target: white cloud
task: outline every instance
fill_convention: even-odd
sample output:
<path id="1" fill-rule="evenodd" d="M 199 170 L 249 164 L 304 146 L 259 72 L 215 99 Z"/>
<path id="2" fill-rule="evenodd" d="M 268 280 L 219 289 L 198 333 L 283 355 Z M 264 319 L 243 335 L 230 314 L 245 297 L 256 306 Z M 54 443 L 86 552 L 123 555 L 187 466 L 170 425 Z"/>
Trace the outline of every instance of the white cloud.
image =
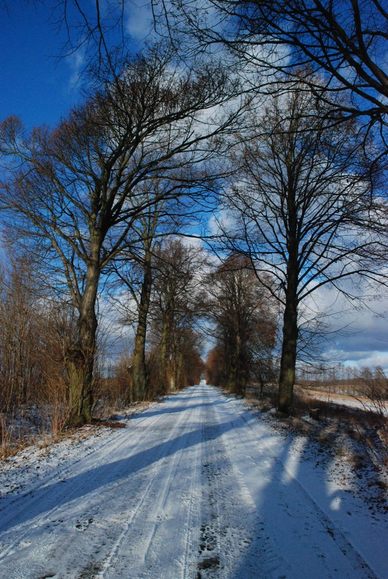
<path id="1" fill-rule="evenodd" d="M 199 250 L 204 248 L 203 240 L 199 237 L 191 237 L 179 236 L 179 238 L 185 247 L 191 248 Z"/>
<path id="2" fill-rule="evenodd" d="M 340 362 L 344 363 L 345 367 L 355 367 L 359 368 L 366 367 L 374 368 L 377 366 L 381 366 L 387 373 L 388 369 L 388 351 L 384 352 L 374 351 L 352 351 L 350 352 L 344 349 L 340 350 L 333 349 L 325 352 L 328 362 L 335 363 Z M 367 339 L 365 342 L 365 346 L 367 346 Z"/>
<path id="3" fill-rule="evenodd" d="M 328 335 L 324 349 L 323 355 L 330 363 L 341 362 L 348 366 L 355 366 L 359 368 L 365 366 L 373 367 L 381 366 L 388 371 L 388 334 L 387 329 L 388 307 L 388 293 L 383 291 L 381 287 L 370 288 L 358 286 L 358 293 L 363 302 L 350 303 L 333 288 L 328 286 L 317 291 L 308 299 L 306 305 L 312 317 L 314 312 L 319 312 L 326 315 L 324 319 L 328 326 L 328 330 L 333 333 Z"/>
<path id="4" fill-rule="evenodd" d="M 225 208 L 222 208 L 211 216 L 208 223 L 209 234 L 214 236 L 221 235 L 225 232 L 232 231 L 236 224 L 236 218 L 233 214 L 232 210 Z"/>
<path id="5" fill-rule="evenodd" d="M 85 68 L 86 60 L 86 55 L 85 50 L 82 46 L 68 56 L 67 60 L 70 70 L 69 86 L 70 90 L 74 90 L 78 89 L 81 83 L 83 73 Z"/>
<path id="6" fill-rule="evenodd" d="M 147 1 L 137 0 L 131 0 L 125 4 L 126 14 L 126 31 L 133 39 L 140 42 L 144 41 L 147 37 L 153 33 L 153 17 L 151 7 L 151 3 Z"/>

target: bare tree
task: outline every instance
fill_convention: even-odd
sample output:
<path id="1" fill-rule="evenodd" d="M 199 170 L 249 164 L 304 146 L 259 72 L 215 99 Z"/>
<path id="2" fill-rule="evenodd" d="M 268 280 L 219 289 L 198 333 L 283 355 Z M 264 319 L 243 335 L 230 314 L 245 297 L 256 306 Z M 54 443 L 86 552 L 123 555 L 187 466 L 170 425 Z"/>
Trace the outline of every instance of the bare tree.
<path id="1" fill-rule="evenodd" d="M 279 409 L 288 413 L 292 407 L 298 337 L 298 315 L 301 303 L 314 292 L 328 284 L 345 292 L 345 280 L 362 276 L 373 282 L 387 283 L 381 267 L 386 249 L 386 226 L 384 203 L 380 197 L 374 196 L 369 165 L 357 143 L 357 130 L 352 122 L 329 129 L 326 115 L 319 112 L 323 102 L 300 90 L 274 100 L 258 123 L 252 122 L 252 126 L 260 126 L 252 135 L 249 141 L 242 142 L 239 159 L 240 169 L 234 185 L 227 195 L 226 206 L 232 210 L 236 221 L 233 233 L 229 232 L 226 241 L 229 246 L 248 256 L 258 278 L 279 301 L 284 311 L 281 362 L 279 384 Z"/>
<path id="2" fill-rule="evenodd" d="M 29 421 L 37 427 L 45 429 L 51 428 L 52 432 L 56 433 L 61 430 L 67 420 L 69 411 L 64 378 L 66 348 L 74 336 L 76 328 L 72 309 L 65 301 L 58 302 L 54 295 L 41 286 L 36 274 L 38 264 L 32 261 L 31 255 L 17 255 L 10 253 L 7 256 L 7 267 L 0 282 L 0 411 L 9 417 L 16 414 L 25 418 L 24 425 Z"/>
<path id="3" fill-rule="evenodd" d="M 155 280 L 158 285 L 163 272 L 167 267 L 161 256 L 171 246 L 164 247 L 164 240 L 176 236 L 189 223 L 193 225 L 193 211 L 197 222 L 201 208 L 206 207 L 208 201 L 198 204 L 199 199 L 195 196 L 188 196 L 183 192 L 181 196 L 171 200 L 164 200 L 148 208 L 134 225 L 131 239 L 125 249 L 113 263 L 113 269 L 116 280 L 113 284 L 114 292 L 118 294 L 116 302 L 121 313 L 124 324 L 133 324 L 135 328 L 134 348 L 131 363 L 131 386 L 136 399 L 150 398 L 150 384 L 146 361 L 146 350 L 152 292 Z M 145 194 L 151 197 L 155 195 L 162 199 L 160 192 L 168 183 L 157 180 L 148 183 Z M 158 309 L 154 307 L 152 312 L 157 316 Z M 186 339 L 191 343 L 190 332 Z M 185 356 L 182 350 L 182 359 L 185 363 Z M 185 350 L 185 343 L 183 339 L 182 346 Z M 127 289 L 128 295 L 122 293 Z M 169 254 L 166 259 L 170 260 Z"/>
<path id="4" fill-rule="evenodd" d="M 152 330 L 152 341 L 158 352 L 160 375 L 160 380 L 166 390 L 174 390 L 184 385 L 184 375 L 183 371 L 188 353 L 188 346 L 190 342 L 193 346 L 192 351 L 196 350 L 193 334 L 194 321 L 198 318 L 201 284 L 200 270 L 203 262 L 203 257 L 200 250 L 185 246 L 179 239 L 172 239 L 165 243 L 155 252 L 154 271 L 154 283 L 151 308 Z"/>
<path id="5" fill-rule="evenodd" d="M 181 0 L 172 0 L 168 5 L 162 0 L 154 0 L 153 4 L 161 29 L 167 24 L 169 35 L 176 36 L 178 31 L 195 36 L 202 46 L 222 44 L 252 64 L 256 64 L 261 75 L 258 82 L 261 89 L 279 90 L 279 85 L 272 85 L 279 80 L 278 72 L 290 89 L 303 67 L 316 74 L 308 77 L 310 91 L 317 90 L 320 98 L 326 98 L 333 106 L 327 112 L 339 111 L 343 117 L 365 117 L 369 129 L 376 123 L 383 139 L 387 121 L 388 78 L 384 66 L 384 57 L 387 37 L 386 30 L 388 15 L 384 3 L 379 0 L 344 0 L 337 2 L 330 0 L 283 0 L 275 2 L 271 0 L 208 0 L 200 4 Z M 348 97 L 337 100 L 338 93 Z M 325 93 L 320 92 L 323 85 L 326 89 Z"/>
<path id="6" fill-rule="evenodd" d="M 78 316 L 78 338 L 67 353 L 69 392 L 72 410 L 71 422 L 76 423 L 90 421 L 93 404 L 93 373 L 97 326 L 96 303 L 101 276 L 110 262 L 125 246 L 133 224 L 145 210 L 161 200 L 156 194 L 151 200 L 145 195 L 141 184 L 156 177 L 165 179 L 169 184 L 161 194 L 165 200 L 190 191 L 197 193 L 205 183 L 203 164 L 213 156 L 221 143 L 215 139 L 229 126 L 233 113 L 221 123 L 207 122 L 202 114 L 225 100 L 226 76 L 209 68 L 199 71 L 177 69 L 169 53 L 154 49 L 147 55 L 128 62 L 121 75 L 83 106 L 77 109 L 53 131 L 36 129 L 27 138 L 23 136 L 20 124 L 12 117 L 1 124 L 1 150 L 13 157 L 13 165 L 7 165 L 12 177 L 1 186 L 0 204 L 8 216 L 8 223 L 40 244 L 57 275 L 64 278 Z M 213 146 L 208 142 L 214 138 Z"/>
<path id="7" fill-rule="evenodd" d="M 207 285 L 209 294 L 208 303 L 209 316 L 215 325 L 214 332 L 219 353 L 218 357 L 221 362 L 218 372 L 217 383 L 225 384 L 232 391 L 238 394 L 244 394 L 250 379 L 258 378 L 262 385 L 272 361 L 272 350 L 275 344 L 276 326 L 276 312 L 273 306 L 273 299 L 267 290 L 260 283 L 253 272 L 247 257 L 237 254 L 232 254 L 225 261 L 214 273 L 210 274 Z"/>
<path id="8" fill-rule="evenodd" d="M 1 328 L 0 341 L 0 411 L 8 412 L 31 401 L 33 392 L 39 385 L 42 379 L 42 367 L 37 363 L 36 348 L 35 342 L 41 340 L 40 331 L 40 318 L 37 303 L 36 286 L 26 258 L 18 259 L 14 256 L 10 256 L 8 267 L 0 278 L 0 324 Z"/>
<path id="9" fill-rule="evenodd" d="M 106 1 L 96 0 L 92 3 L 86 4 L 77 0 L 59 0 L 53 12 L 53 19 L 60 29 L 64 26 L 67 34 L 67 40 L 64 50 L 67 55 L 81 51 L 86 58 L 85 70 L 91 66 L 101 70 L 108 70 L 111 76 L 117 77 L 119 73 L 117 66 L 129 52 L 128 47 L 130 40 L 126 24 L 126 0 L 110 0 Z"/>
<path id="10" fill-rule="evenodd" d="M 126 246 L 112 264 L 112 269 L 114 276 L 112 297 L 118 306 L 124 325 L 133 324 L 135 328 L 134 348 L 131 361 L 131 394 L 137 401 L 148 397 L 148 376 L 146 366 L 146 346 L 148 318 L 150 308 L 154 274 L 154 254 L 163 237 L 176 232 L 177 205 L 186 208 L 182 198 L 166 201 L 161 191 L 170 184 L 156 179 L 145 184 L 144 193 L 150 200 L 155 196 L 160 201 L 148 207 L 133 225 L 131 236 Z"/>
<path id="11" fill-rule="evenodd" d="M 118 287 L 128 291 L 130 300 L 126 296 L 124 306 L 122 305 L 123 295 L 119 296 L 120 310 L 124 310 L 123 324 L 131 323 L 135 317 L 135 333 L 134 348 L 131 363 L 131 379 L 132 397 L 137 400 L 142 400 L 148 397 L 148 389 L 146 365 L 146 343 L 148 319 L 153 281 L 153 254 L 159 214 L 157 206 L 148 209 L 145 215 L 140 220 L 139 242 L 135 247 L 131 246 L 125 249 L 113 265 L 114 272 L 118 282 L 114 284 L 116 292 Z M 137 311 L 134 311 L 134 303 Z"/>

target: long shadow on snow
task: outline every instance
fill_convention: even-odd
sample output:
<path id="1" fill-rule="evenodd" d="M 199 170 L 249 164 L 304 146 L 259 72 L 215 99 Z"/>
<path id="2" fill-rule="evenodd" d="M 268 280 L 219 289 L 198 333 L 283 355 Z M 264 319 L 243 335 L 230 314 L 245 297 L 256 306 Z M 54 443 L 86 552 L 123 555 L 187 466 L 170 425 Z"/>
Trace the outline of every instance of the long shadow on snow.
<path id="1" fill-rule="evenodd" d="M 151 410 L 147 410 L 138 414 L 133 415 L 130 419 L 131 421 L 135 421 L 146 417 L 159 416 L 157 415 L 180 413 L 188 410 L 189 411 L 199 407 L 204 408 L 208 407 L 212 407 L 224 404 L 228 401 L 225 400 L 222 400 L 214 402 L 199 404 L 189 404 L 184 406 L 168 407 L 159 406 L 156 408 Z"/>
<path id="2" fill-rule="evenodd" d="M 1 507 L 0 533 L 5 532 L 17 525 L 25 523 L 44 513 L 80 498 L 101 488 L 101 500 L 103 500 L 103 487 L 132 475 L 148 467 L 159 460 L 172 455 L 182 449 L 186 449 L 202 442 L 203 438 L 203 429 L 201 428 L 163 442 L 153 447 L 122 459 L 101 465 L 63 481 L 59 481 L 41 489 L 28 493 L 17 498 L 13 497 L 4 497 Z M 208 428 L 207 440 L 219 437 L 229 430 L 244 426 L 245 421 L 234 419 Z M 11 512 L 7 514 L 7 506 Z"/>
<path id="3" fill-rule="evenodd" d="M 337 566 L 346 565 L 346 547 L 331 520 L 329 514 L 343 510 L 342 499 L 347 495 L 346 491 L 330 489 L 322 472 L 314 476 L 313 456 L 317 463 L 323 459 L 326 463 L 324 471 L 329 472 L 331 460 L 329 456 L 319 457 L 319 445 L 306 438 L 300 457 L 291 474 L 287 465 L 290 458 L 294 453 L 293 445 L 297 437 L 292 434 L 283 439 L 282 448 L 272 463 L 267 484 L 252 496 L 256 505 L 256 523 L 251 535 L 251 543 L 247 549 L 243 550 L 241 560 L 228 578 L 233 579 L 257 579 L 257 565 L 261 566 L 260 576 L 267 579 L 277 577 L 288 568 L 286 579 L 309 579 L 313 576 L 328 576 L 337 572 Z M 304 519 L 303 503 L 307 503 L 308 511 L 316 514 L 316 518 Z M 368 568 L 363 568 L 361 564 L 358 569 L 359 577 L 370 577 Z M 295 514 L 294 497 L 298 497 L 300 504 L 299 514 Z M 320 546 L 316 546 L 318 536 L 325 537 Z M 297 525 L 289 525 L 293 518 L 298 519 Z M 305 463 L 303 455 L 309 457 Z M 293 527 L 293 533 L 288 531 Z"/>

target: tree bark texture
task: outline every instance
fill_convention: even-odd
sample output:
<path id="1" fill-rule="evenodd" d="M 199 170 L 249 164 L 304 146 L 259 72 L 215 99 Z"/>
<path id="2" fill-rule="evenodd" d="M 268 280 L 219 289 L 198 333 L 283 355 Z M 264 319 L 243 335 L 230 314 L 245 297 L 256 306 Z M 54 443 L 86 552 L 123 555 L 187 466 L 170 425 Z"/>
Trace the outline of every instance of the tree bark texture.
<path id="1" fill-rule="evenodd" d="M 132 369 L 133 389 L 135 400 L 143 400 L 147 398 L 149 394 L 148 389 L 146 362 L 145 353 L 147 326 L 147 321 L 150 304 L 152 283 L 152 278 L 151 255 L 146 257 L 144 271 L 144 276 L 142 284 L 138 316 L 138 322 L 135 339 L 135 344 L 132 363 Z"/>
<path id="2" fill-rule="evenodd" d="M 78 341 L 69 348 L 66 361 L 67 375 L 69 386 L 69 424 L 73 426 L 90 422 L 92 418 L 94 369 L 96 350 L 97 316 L 95 311 L 99 278 L 99 265 L 94 262 L 88 265 L 85 289 L 80 308 L 78 322 Z"/>

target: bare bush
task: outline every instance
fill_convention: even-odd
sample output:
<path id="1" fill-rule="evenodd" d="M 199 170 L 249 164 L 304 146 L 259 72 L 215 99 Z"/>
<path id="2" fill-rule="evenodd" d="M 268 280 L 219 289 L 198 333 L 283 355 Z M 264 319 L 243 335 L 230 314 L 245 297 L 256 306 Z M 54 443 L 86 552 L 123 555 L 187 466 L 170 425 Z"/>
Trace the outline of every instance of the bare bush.
<path id="1" fill-rule="evenodd" d="M 387 417 L 388 411 L 388 379 L 381 367 L 378 367 L 371 371 L 368 367 L 363 369 L 360 374 L 361 388 L 362 396 L 353 395 L 356 398 L 366 410 L 371 410 L 383 418 Z"/>

